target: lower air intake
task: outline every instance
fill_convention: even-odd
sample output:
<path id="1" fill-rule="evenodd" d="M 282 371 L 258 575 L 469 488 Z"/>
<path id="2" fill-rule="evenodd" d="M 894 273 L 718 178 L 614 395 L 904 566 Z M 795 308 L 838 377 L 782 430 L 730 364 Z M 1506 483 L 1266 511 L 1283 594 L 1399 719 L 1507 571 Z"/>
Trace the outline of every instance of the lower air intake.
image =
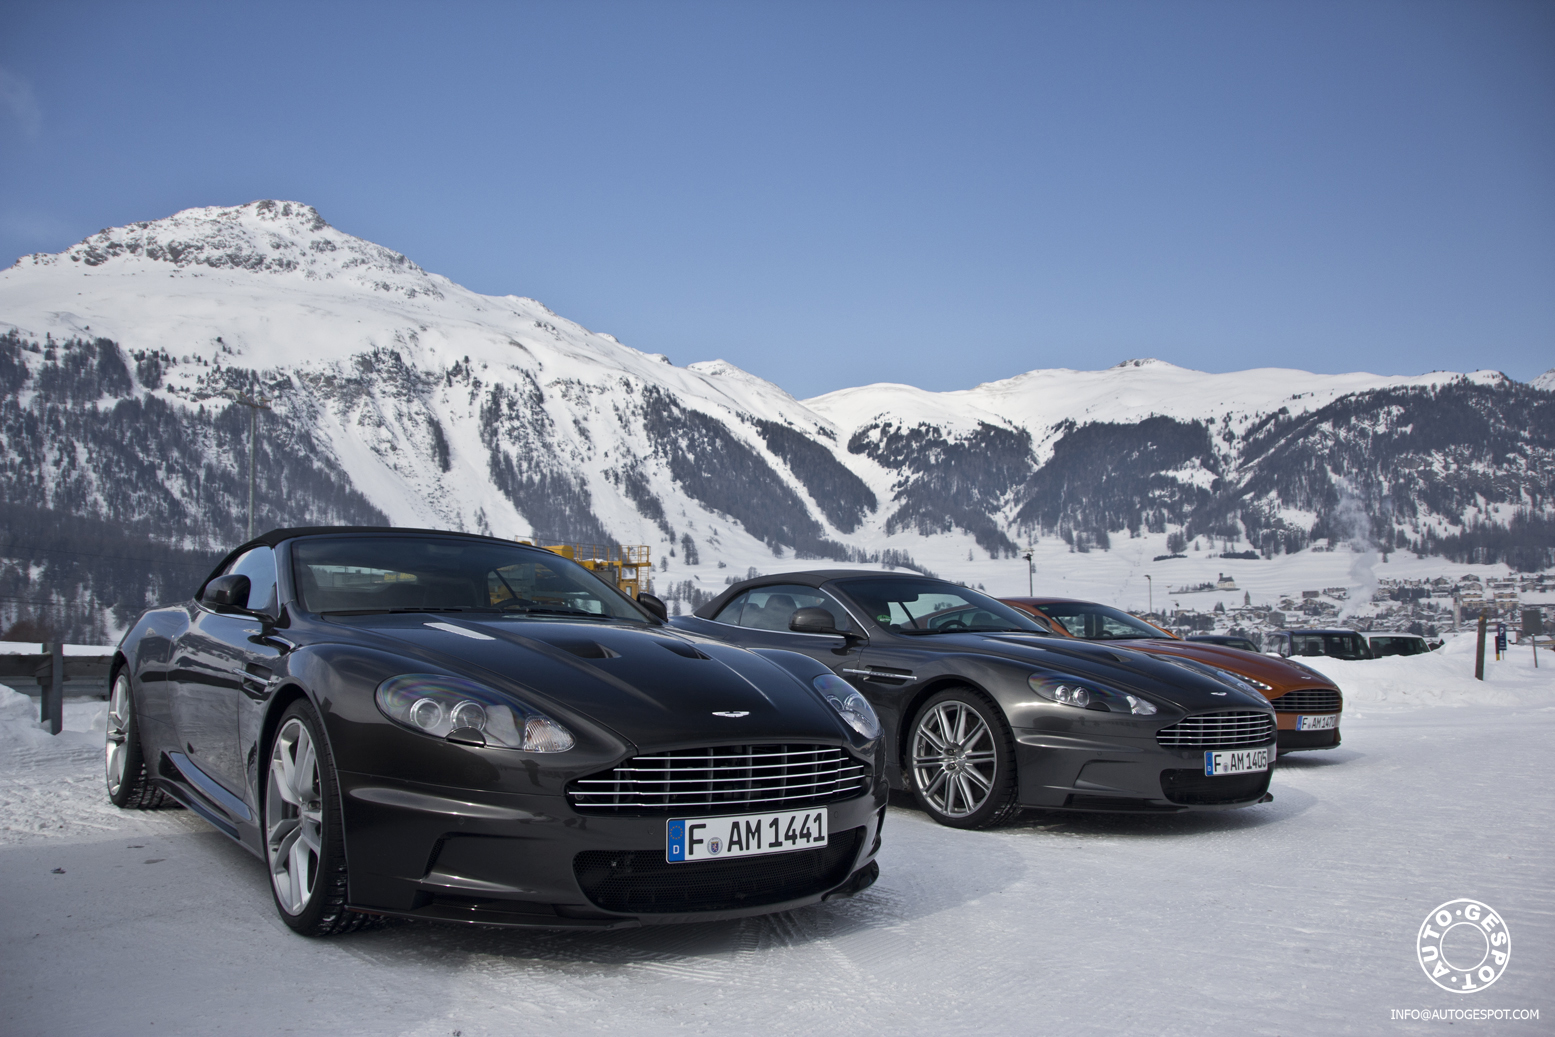
<path id="1" fill-rule="evenodd" d="M 833 834 L 827 847 L 718 861 L 679 863 L 666 863 L 663 849 L 628 851 L 585 851 L 574 858 L 574 872 L 580 887 L 591 903 L 604 910 L 632 914 L 663 914 L 729 910 L 773 904 L 820 894 L 846 881 L 867 830 L 863 827 Z"/>
<path id="2" fill-rule="evenodd" d="M 1259 799 L 1267 792 L 1272 771 L 1240 775 L 1206 776 L 1202 768 L 1192 769 L 1170 769 L 1162 772 L 1161 779 L 1163 793 L 1170 802 L 1187 805 L 1209 805 L 1243 803 Z"/>

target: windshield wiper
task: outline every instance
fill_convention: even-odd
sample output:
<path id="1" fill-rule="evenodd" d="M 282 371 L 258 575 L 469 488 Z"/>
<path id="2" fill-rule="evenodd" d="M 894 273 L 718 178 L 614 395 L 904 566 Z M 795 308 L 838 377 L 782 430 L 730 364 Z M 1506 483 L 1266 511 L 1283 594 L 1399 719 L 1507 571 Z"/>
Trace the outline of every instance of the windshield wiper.
<path id="1" fill-rule="evenodd" d="M 472 612 L 489 612 L 498 610 L 479 607 L 437 607 L 392 607 L 337 610 L 327 610 L 319 613 L 320 615 L 339 616 L 349 616 L 383 614 L 447 613 Z"/>
<path id="2" fill-rule="evenodd" d="M 498 610 L 505 613 L 565 615 L 607 620 L 617 618 L 603 613 L 596 613 L 585 610 L 561 606 L 528 606 L 514 605 Z"/>

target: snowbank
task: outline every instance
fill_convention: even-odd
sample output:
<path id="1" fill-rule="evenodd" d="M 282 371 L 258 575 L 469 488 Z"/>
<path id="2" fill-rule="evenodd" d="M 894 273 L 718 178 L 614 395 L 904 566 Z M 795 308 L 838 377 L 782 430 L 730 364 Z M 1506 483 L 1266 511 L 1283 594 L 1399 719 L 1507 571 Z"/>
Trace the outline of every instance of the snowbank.
<path id="1" fill-rule="evenodd" d="M 1535 668 L 1531 647 L 1515 644 L 1499 663 L 1494 659 L 1493 644 L 1488 638 L 1484 682 L 1474 678 L 1475 638 L 1472 633 L 1462 633 L 1449 639 L 1443 648 L 1423 656 L 1395 657 L 1351 662 L 1329 658 L 1300 658 L 1301 663 L 1333 679 L 1344 692 L 1347 712 L 1363 707 L 1389 709 L 1426 706 L 1555 705 L 1555 653 L 1540 652 L 1539 667 Z"/>

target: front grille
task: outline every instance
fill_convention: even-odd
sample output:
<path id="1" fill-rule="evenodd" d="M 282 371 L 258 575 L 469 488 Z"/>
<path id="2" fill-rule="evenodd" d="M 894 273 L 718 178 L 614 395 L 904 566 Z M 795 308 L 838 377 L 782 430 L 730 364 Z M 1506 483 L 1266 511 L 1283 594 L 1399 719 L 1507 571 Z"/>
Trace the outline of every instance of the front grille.
<path id="1" fill-rule="evenodd" d="M 694 810 L 797 809 L 853 797 L 869 789 L 869 767 L 837 747 L 813 745 L 734 745 L 677 750 L 635 757 L 609 771 L 574 780 L 566 786 L 570 804 L 578 811 L 612 813 L 675 813 Z"/>
<path id="2" fill-rule="evenodd" d="M 1170 802 L 1188 805 L 1205 805 L 1239 803 L 1260 799 L 1267 791 L 1271 776 L 1268 770 L 1251 774 L 1212 776 L 1204 775 L 1203 768 L 1163 770 L 1161 782 L 1164 795 Z"/>
<path id="3" fill-rule="evenodd" d="M 575 876 L 588 901 L 603 910 L 633 914 L 671 914 L 687 912 L 728 910 L 779 903 L 820 894 L 841 884 L 848 877 L 867 829 L 862 827 L 832 835 L 827 847 L 706 862 L 666 863 L 663 849 L 628 851 L 587 851 L 577 854 L 573 864 Z"/>
<path id="4" fill-rule="evenodd" d="M 1273 739 L 1275 727 L 1274 718 L 1262 712 L 1234 712 L 1229 711 L 1190 716 L 1157 732 L 1158 743 L 1165 749 L 1228 749 L 1261 745 Z"/>
<path id="5" fill-rule="evenodd" d="M 1284 712 L 1315 713 L 1331 713 L 1341 711 L 1342 703 L 1340 692 L 1332 689 L 1295 689 L 1270 701 L 1275 711 Z"/>

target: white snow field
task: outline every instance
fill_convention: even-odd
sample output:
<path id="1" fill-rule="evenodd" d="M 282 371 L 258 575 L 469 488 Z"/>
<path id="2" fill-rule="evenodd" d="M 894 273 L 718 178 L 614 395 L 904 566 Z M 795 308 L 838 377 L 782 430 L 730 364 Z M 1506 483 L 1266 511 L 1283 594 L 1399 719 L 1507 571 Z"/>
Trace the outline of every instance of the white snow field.
<path id="1" fill-rule="evenodd" d="M 276 919 L 261 863 L 183 810 L 125 814 L 106 804 L 99 774 L 102 704 L 68 702 L 66 732 L 54 739 L 36 729 L 34 701 L 0 690 L 0 978 L 6 1034 L 739 1034 L 1209 1034 L 1548 1033 L 1555 1029 L 1555 863 L 1555 763 L 1555 656 L 1535 671 L 1526 646 L 1474 682 L 1472 641 L 1464 636 L 1433 657 L 1326 664 L 1349 693 L 1342 749 L 1281 758 L 1270 803 L 1237 812 L 1165 817 L 1034 814 L 990 833 L 944 830 L 904 805 L 890 811 L 878 885 L 853 900 L 760 919 L 605 933 L 505 931 L 412 923 L 320 942 L 296 937 Z M 1429 909 L 1460 896 L 1484 901 L 1503 915 L 1513 941 L 1503 976 L 1483 992 L 1454 995 L 1431 985 L 1416 959 L 1415 938 Z M 1538 1010 L 1539 1019 L 1430 1021 L 1394 1020 L 1394 1010 Z"/>

